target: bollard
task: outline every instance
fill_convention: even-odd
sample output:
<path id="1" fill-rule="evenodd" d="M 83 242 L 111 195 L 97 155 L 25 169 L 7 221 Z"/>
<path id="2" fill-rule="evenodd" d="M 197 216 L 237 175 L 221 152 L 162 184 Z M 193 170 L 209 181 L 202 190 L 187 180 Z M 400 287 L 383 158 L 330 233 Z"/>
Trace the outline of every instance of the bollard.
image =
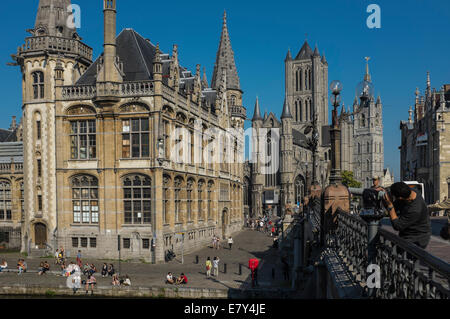
<path id="1" fill-rule="evenodd" d="M 228 264 L 224 263 L 224 274 L 228 273 L 227 272 L 227 265 Z"/>
<path id="2" fill-rule="evenodd" d="M 239 275 L 242 275 L 242 264 L 239 263 Z"/>

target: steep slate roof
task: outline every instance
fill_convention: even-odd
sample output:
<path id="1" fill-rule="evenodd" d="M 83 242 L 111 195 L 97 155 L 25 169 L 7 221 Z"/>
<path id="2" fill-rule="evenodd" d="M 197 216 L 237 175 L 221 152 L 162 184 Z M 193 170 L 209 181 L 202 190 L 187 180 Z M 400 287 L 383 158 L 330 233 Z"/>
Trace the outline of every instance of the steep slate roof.
<path id="1" fill-rule="evenodd" d="M 125 29 L 116 37 L 117 50 L 117 54 L 123 64 L 123 70 L 125 74 L 124 81 L 145 81 L 153 79 L 152 68 L 153 70 L 153 60 L 156 50 L 156 46 L 152 44 L 132 29 Z M 96 83 L 97 73 L 97 66 L 99 63 L 100 58 L 98 58 L 80 78 L 77 82 L 78 85 L 92 85 Z"/>
<path id="2" fill-rule="evenodd" d="M 12 160 L 17 163 L 23 163 L 23 143 L 21 142 L 14 142 L 12 143 L 0 143 L 0 163 L 10 163 Z"/>
<path id="3" fill-rule="evenodd" d="M 305 41 L 304 45 L 303 45 L 295 59 L 295 60 L 310 59 L 313 55 L 314 53 L 309 45 L 307 41 Z"/>
<path id="4" fill-rule="evenodd" d="M 307 138 L 304 134 L 297 130 L 293 129 L 292 131 L 293 139 L 293 144 L 299 146 L 303 148 L 308 148 L 307 139 Z"/>
<path id="5" fill-rule="evenodd" d="M 0 142 L 14 142 L 16 139 L 16 132 L 14 131 L 2 129 L 0 129 Z"/>

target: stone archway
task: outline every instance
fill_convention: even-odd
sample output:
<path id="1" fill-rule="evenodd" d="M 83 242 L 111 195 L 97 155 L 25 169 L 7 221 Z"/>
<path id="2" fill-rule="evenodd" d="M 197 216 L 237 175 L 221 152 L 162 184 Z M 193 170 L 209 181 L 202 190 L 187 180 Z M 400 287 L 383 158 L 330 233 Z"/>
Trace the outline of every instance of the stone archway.
<path id="1" fill-rule="evenodd" d="M 229 223 L 229 216 L 227 208 L 222 211 L 222 238 L 225 240 L 227 237 L 227 227 Z"/>
<path id="2" fill-rule="evenodd" d="M 39 249 L 43 249 L 46 247 L 47 241 L 47 227 L 45 224 L 41 223 L 37 223 L 34 225 L 35 239 L 35 245 L 38 246 Z"/>

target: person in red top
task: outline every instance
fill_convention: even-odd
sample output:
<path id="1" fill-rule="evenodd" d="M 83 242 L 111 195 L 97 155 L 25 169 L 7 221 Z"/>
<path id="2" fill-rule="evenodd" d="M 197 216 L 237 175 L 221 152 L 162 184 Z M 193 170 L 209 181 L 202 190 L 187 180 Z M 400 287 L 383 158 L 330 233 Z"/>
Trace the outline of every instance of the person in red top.
<path id="1" fill-rule="evenodd" d="M 187 284 L 188 282 L 188 280 L 184 273 L 181 273 L 180 277 L 177 280 L 176 284 Z"/>
<path id="2" fill-rule="evenodd" d="M 255 258 L 249 260 L 249 269 L 251 270 L 252 276 L 252 287 L 255 287 L 255 284 L 258 285 L 257 280 L 257 269 L 259 264 L 259 260 Z"/>

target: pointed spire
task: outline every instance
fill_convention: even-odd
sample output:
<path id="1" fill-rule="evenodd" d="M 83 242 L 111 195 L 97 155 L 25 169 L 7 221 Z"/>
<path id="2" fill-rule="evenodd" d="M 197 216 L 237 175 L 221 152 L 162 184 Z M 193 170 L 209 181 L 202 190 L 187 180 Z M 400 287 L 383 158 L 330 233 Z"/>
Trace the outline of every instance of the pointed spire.
<path id="1" fill-rule="evenodd" d="M 76 34 L 76 29 L 73 24 L 74 29 L 67 22 L 71 14 L 68 9 L 71 4 L 71 0 L 40 0 L 35 23 L 35 29 L 31 30 L 34 36 L 57 36 L 72 39 L 74 34 Z"/>
<path id="2" fill-rule="evenodd" d="M 344 115 L 345 113 L 345 104 L 343 103 L 342 102 L 341 115 Z"/>
<path id="3" fill-rule="evenodd" d="M 371 82 L 371 78 L 369 70 L 369 63 L 370 57 L 365 57 L 366 63 L 366 73 L 364 79 L 366 81 Z"/>
<path id="4" fill-rule="evenodd" d="M 259 99 L 257 96 L 255 104 L 254 115 L 252 119 L 252 122 L 259 121 L 263 120 L 261 116 L 260 108 L 259 103 Z"/>
<path id="5" fill-rule="evenodd" d="M 317 44 L 316 43 L 315 49 L 313 55 L 315 57 L 320 57 L 320 55 Z"/>
<path id="6" fill-rule="evenodd" d="M 325 55 L 325 52 L 322 57 L 321 62 L 326 65 L 328 65 Z"/>
<path id="7" fill-rule="evenodd" d="M 378 95 L 376 104 L 381 104 L 381 102 L 382 104 L 381 99 L 380 95 Z"/>
<path id="8" fill-rule="evenodd" d="M 221 82 L 220 78 L 222 74 L 222 69 L 227 69 L 227 89 L 231 89 L 240 90 L 240 82 L 235 62 L 234 53 L 232 49 L 231 42 L 229 35 L 227 24 L 227 16 L 225 10 L 223 18 L 223 24 L 221 38 L 214 68 L 212 81 L 211 86 L 213 89 L 217 89 Z"/>
<path id="9" fill-rule="evenodd" d="M 209 86 L 207 78 L 205 66 L 203 69 L 203 74 L 202 83 L 205 88 L 208 88 Z"/>
<path id="10" fill-rule="evenodd" d="M 288 52 L 286 56 L 285 61 L 291 61 L 292 59 L 292 57 L 291 52 L 289 47 Z"/>
<path id="11" fill-rule="evenodd" d="M 310 59 L 313 54 L 314 54 L 312 50 L 307 41 L 306 39 L 305 42 L 299 52 L 295 59 L 295 60 L 299 60 Z"/>
<path id="12" fill-rule="evenodd" d="M 282 113 L 281 118 L 282 119 L 290 118 L 292 119 L 293 117 L 290 111 L 290 107 L 289 106 L 287 94 L 286 94 Z"/>

